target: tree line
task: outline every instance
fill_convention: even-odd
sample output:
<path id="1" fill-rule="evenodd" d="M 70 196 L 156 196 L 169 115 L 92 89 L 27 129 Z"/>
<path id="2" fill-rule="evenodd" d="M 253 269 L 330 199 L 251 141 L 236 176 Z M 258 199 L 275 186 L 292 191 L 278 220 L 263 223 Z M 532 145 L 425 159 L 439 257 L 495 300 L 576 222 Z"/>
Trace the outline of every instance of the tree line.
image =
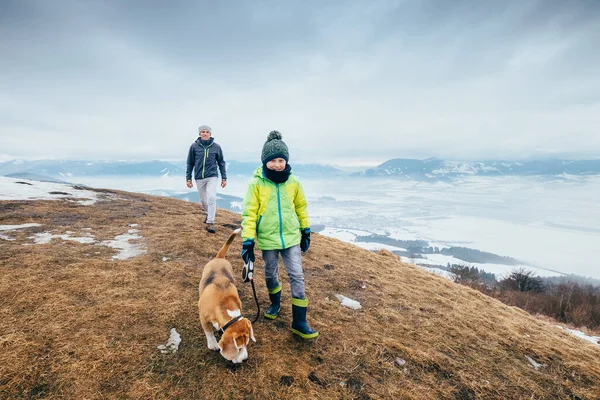
<path id="1" fill-rule="evenodd" d="M 600 286 L 589 283 L 578 282 L 567 277 L 538 277 L 533 271 L 522 268 L 513 269 L 509 275 L 499 280 L 492 274 L 473 267 L 453 264 L 447 268 L 455 282 L 475 288 L 492 297 L 496 298 L 509 305 L 519 307 L 532 314 L 542 314 L 553 318 L 560 322 L 583 326 L 593 329 L 600 328 Z"/>

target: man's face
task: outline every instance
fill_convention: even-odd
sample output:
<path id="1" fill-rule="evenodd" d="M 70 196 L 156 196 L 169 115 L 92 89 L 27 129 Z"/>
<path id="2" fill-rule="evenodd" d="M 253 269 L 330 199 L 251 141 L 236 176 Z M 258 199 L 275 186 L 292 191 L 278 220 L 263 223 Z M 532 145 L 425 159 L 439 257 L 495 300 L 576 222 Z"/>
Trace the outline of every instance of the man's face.
<path id="1" fill-rule="evenodd" d="M 211 135 L 210 131 L 203 129 L 202 131 L 201 129 L 200 135 L 201 139 L 206 141 L 207 139 L 208 141 Z"/>
<path id="2" fill-rule="evenodd" d="M 285 159 L 281 158 L 275 158 L 275 159 L 268 161 L 266 165 L 268 169 L 276 171 L 282 171 L 286 168 L 286 163 Z"/>

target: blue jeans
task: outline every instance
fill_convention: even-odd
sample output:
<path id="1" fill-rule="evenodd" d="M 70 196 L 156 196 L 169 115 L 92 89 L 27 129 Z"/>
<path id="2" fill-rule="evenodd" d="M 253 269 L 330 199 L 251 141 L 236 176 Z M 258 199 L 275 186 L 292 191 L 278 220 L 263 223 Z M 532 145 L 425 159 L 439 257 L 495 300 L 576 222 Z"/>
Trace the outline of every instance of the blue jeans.
<path id="1" fill-rule="evenodd" d="M 290 280 L 292 298 L 305 299 L 304 286 L 304 278 L 302 266 L 301 252 L 299 244 L 289 248 L 282 250 L 263 250 L 262 254 L 265 265 L 265 275 L 266 285 L 268 289 L 273 289 L 279 286 L 278 275 L 278 256 L 281 255 L 286 271 Z"/>

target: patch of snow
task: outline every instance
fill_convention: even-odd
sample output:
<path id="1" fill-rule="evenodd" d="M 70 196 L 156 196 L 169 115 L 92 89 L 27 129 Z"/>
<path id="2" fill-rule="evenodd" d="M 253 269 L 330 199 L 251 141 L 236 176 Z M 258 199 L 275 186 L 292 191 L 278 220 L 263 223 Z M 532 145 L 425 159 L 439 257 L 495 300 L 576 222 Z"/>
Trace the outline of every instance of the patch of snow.
<path id="1" fill-rule="evenodd" d="M 340 301 L 342 306 L 356 310 L 358 310 L 362 308 L 361 304 L 357 301 L 349 298 L 340 294 L 336 294 L 335 297 Z"/>
<path id="2" fill-rule="evenodd" d="M 162 260 L 164 262 L 168 261 L 170 258 L 166 257 L 163 257 Z"/>
<path id="3" fill-rule="evenodd" d="M 41 224 L 35 223 L 25 223 L 27 224 L 13 225 L 0 225 L 0 231 L 7 231 L 32 227 L 41 226 Z"/>
<path id="4" fill-rule="evenodd" d="M 243 203 L 241 202 L 232 201 L 231 203 L 230 201 L 230 209 L 235 210 L 239 210 L 241 211 L 243 207 Z"/>
<path id="5" fill-rule="evenodd" d="M 67 240 L 76 241 L 83 244 L 88 243 L 94 243 L 95 241 L 93 237 L 86 236 L 88 237 L 66 237 L 68 238 L 60 237 L 64 239 L 62 240 Z"/>
<path id="6" fill-rule="evenodd" d="M 131 258 L 146 253 L 146 249 L 145 251 L 140 244 L 132 243 L 129 241 L 143 238 L 136 234 L 137 230 L 129 230 L 134 232 L 130 232 L 115 236 L 113 240 L 100 242 L 100 244 L 108 247 L 115 248 L 120 250 L 119 254 L 112 256 L 113 259 L 123 260 Z"/>
<path id="7" fill-rule="evenodd" d="M 600 345 L 600 336 L 590 336 L 581 331 L 567 328 L 564 328 L 560 326 L 556 325 L 557 327 L 562 329 L 572 334 L 573 335 L 578 337 L 582 339 L 598 345 Z"/>
<path id="8" fill-rule="evenodd" d="M 174 327 L 170 331 L 170 336 L 166 344 L 157 346 L 157 347 L 161 352 L 162 354 L 171 353 L 175 353 L 178 349 L 181 339 L 180 334 L 179 334 Z"/>
<path id="9" fill-rule="evenodd" d="M 398 357 L 398 358 L 395 359 L 396 364 L 401 367 L 405 365 L 406 365 L 406 361 L 403 359 Z"/>
<path id="10" fill-rule="evenodd" d="M 97 193 L 87 190 L 74 190 L 72 185 L 59 183 L 34 181 L 23 179 L 18 179 L 0 176 L 0 200 L 56 200 L 65 199 L 65 195 L 59 193 L 69 193 L 68 197 L 76 199 L 75 201 L 83 205 L 93 205 L 97 200 Z M 17 183 L 27 181 L 27 185 Z"/>
<path id="11" fill-rule="evenodd" d="M 525 357 L 530 364 L 537 370 L 544 366 L 544 364 L 539 363 L 534 360 L 530 357 L 529 356 L 525 356 Z"/>
<path id="12" fill-rule="evenodd" d="M 42 226 L 40 224 L 34 223 L 26 223 L 28 224 L 12 225 L 0 225 L 0 232 L 12 231 L 13 230 L 21 229 L 38 226 Z M 9 236 L 5 234 L 0 234 L 0 239 L 10 241 L 15 241 L 16 239 Z"/>
<path id="13" fill-rule="evenodd" d="M 50 243 L 52 239 L 57 238 L 64 240 L 75 241 L 84 244 L 94 243 L 95 241 L 94 237 L 88 233 L 85 237 L 71 237 L 69 233 L 65 234 L 59 234 L 55 235 L 48 232 L 44 232 L 42 233 L 38 233 L 33 236 L 27 238 L 33 239 L 35 244 L 45 244 Z"/>
<path id="14" fill-rule="evenodd" d="M 453 281 L 453 277 L 451 273 L 445 270 L 438 268 L 432 268 L 421 265 L 418 264 L 421 260 L 420 259 L 416 259 L 417 266 L 429 272 L 442 277 L 446 278 Z M 407 262 L 409 261 L 404 261 Z"/>
<path id="15" fill-rule="evenodd" d="M 97 200 L 95 197 L 94 199 L 84 200 L 80 200 L 76 202 L 79 203 L 79 204 L 87 206 L 95 204 L 95 203 Z"/>
<path id="16" fill-rule="evenodd" d="M 130 224 L 127 226 L 134 228 L 139 226 L 138 224 L 134 223 Z"/>
<path id="17" fill-rule="evenodd" d="M 45 233 L 40 233 L 34 234 L 36 235 L 28 238 L 34 239 L 35 244 L 46 244 L 50 242 L 52 240 L 53 236 L 52 234 L 48 232 L 43 232 Z"/>

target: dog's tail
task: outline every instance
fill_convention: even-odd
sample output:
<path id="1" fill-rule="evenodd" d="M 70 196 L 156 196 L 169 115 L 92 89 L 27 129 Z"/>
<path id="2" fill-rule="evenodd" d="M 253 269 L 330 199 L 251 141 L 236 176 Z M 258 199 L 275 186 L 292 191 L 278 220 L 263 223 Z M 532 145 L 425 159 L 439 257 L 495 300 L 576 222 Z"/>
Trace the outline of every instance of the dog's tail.
<path id="1" fill-rule="evenodd" d="M 230 236 L 227 241 L 221 248 L 218 253 L 217 252 L 216 258 L 225 258 L 225 254 L 226 255 L 231 244 L 235 238 L 237 234 L 241 232 L 241 228 L 237 228 L 239 229 L 234 230 Z"/>

